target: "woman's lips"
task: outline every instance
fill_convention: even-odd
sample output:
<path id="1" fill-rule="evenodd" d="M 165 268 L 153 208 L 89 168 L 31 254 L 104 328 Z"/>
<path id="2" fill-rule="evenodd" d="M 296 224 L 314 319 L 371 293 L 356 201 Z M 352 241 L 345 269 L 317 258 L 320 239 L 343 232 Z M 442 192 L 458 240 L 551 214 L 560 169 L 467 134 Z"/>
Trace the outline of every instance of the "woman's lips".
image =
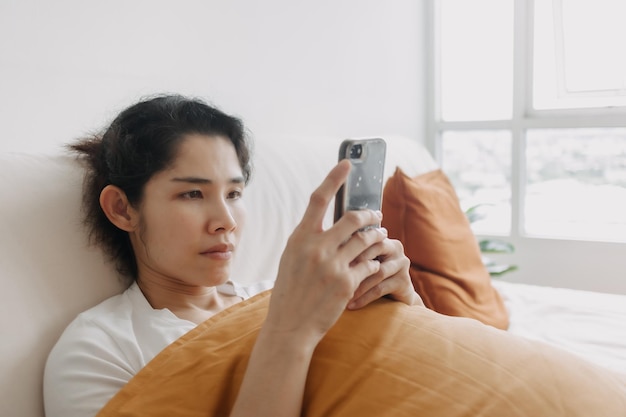
<path id="1" fill-rule="evenodd" d="M 203 256 L 218 260 L 228 260 L 232 258 L 233 251 L 234 247 L 232 244 L 220 244 L 212 247 L 200 253 Z"/>

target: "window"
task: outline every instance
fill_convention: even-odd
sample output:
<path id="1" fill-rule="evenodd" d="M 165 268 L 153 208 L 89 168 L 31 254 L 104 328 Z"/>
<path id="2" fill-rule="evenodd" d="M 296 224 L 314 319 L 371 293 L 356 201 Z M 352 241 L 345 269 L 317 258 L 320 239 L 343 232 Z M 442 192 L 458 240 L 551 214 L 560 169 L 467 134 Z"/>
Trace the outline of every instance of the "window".
<path id="1" fill-rule="evenodd" d="M 533 45 L 534 63 L 533 103 L 535 108 L 544 109 L 621 106 L 626 105 L 626 55 L 620 52 L 620 44 L 626 37 L 626 27 L 623 23 L 623 17 L 626 10 L 626 3 L 621 0 L 544 0 L 534 2 L 534 40 Z"/>
<path id="2" fill-rule="evenodd" d="M 482 204 L 486 214 L 485 219 L 472 225 L 478 234 L 626 242 L 626 54 L 621 52 L 626 26 L 621 21 L 626 12 L 624 0 L 432 0 L 432 96 L 433 108 L 431 149 L 456 188 L 463 208 Z"/>

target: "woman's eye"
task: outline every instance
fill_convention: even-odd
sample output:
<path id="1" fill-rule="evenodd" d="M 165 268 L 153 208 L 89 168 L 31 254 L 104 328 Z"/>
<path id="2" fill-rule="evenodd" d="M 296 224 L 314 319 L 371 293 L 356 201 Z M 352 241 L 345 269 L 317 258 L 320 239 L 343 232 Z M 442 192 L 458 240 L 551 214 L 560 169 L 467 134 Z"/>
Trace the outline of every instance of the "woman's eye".
<path id="1" fill-rule="evenodd" d="M 241 198 L 243 193 L 242 192 L 241 190 L 235 190 L 228 193 L 228 198 L 231 199 L 237 199 Z"/>
<path id="2" fill-rule="evenodd" d="M 197 190 L 192 190 L 194 191 L 189 191 L 184 193 L 181 195 L 183 198 L 190 199 L 201 199 L 203 196 L 201 191 Z"/>

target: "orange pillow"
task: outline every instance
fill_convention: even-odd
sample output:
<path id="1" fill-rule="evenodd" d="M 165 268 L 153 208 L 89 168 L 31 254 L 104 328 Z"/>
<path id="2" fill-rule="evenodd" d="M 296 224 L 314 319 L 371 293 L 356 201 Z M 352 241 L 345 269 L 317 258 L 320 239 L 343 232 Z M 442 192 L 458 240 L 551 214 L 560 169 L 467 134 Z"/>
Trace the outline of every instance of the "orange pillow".
<path id="1" fill-rule="evenodd" d="M 411 260 L 410 274 L 415 290 L 419 293 L 427 307 L 445 315 L 469 317 L 501 329 L 507 329 L 509 324 L 508 314 L 499 293 L 491 284 L 491 277 L 482 262 L 479 246 L 467 219 L 460 207 L 456 192 L 445 174 L 439 169 L 413 178 L 409 177 L 398 167 L 385 185 L 382 206 L 383 218 L 382 225 L 388 229 L 389 236 L 399 240 L 403 243 L 406 256 Z"/>
<path id="2" fill-rule="evenodd" d="M 626 388 L 616 374 L 557 348 L 497 330 L 473 320 L 442 315 L 420 306 L 410 306 L 382 298 L 360 310 L 345 312 L 317 346 L 312 357 L 303 395 L 300 415 L 312 417 L 325 416 L 391 417 L 422 416 L 454 417 L 547 416 L 553 417 L 623 416 L 626 405 Z M 257 335 L 266 317 L 271 293 L 265 292 L 220 312 L 169 345 L 142 369 L 106 404 L 96 417 L 191 417 L 228 416 L 238 394 Z M 270 384 L 278 377 L 268 368 L 265 380 Z"/>

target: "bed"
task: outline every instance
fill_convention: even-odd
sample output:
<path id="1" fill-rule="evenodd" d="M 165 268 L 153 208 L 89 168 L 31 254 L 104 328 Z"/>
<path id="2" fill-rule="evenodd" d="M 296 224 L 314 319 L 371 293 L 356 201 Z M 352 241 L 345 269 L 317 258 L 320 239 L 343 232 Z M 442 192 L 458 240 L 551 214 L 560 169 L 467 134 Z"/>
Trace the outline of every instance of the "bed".
<path id="1" fill-rule="evenodd" d="M 502 281 L 494 281 L 493 285 L 499 290 L 510 313 L 510 325 L 507 331 L 527 338 L 543 341 L 566 350 L 617 373 L 626 380 L 626 296 L 571 289 L 547 287 Z"/>
<path id="2" fill-rule="evenodd" d="M 70 157 L 61 152 L 51 155 L 11 153 L 0 154 L 0 194 L 2 198 L 0 209 L 0 264 L 2 268 L 4 288 L 0 296 L 2 339 L 0 347 L 0 415 L 43 417 L 41 378 L 46 357 L 62 330 L 76 314 L 122 289 L 113 269 L 97 250 L 88 246 L 81 226 L 79 209 L 82 174 L 80 166 Z M 249 206 L 248 227 L 239 251 L 243 253 L 254 253 L 255 257 L 237 258 L 234 270 L 235 279 L 243 284 L 274 277 L 277 269 L 279 250 L 303 212 L 310 193 L 334 163 L 340 138 L 314 137 L 297 137 L 256 138 L 254 175 L 245 198 Z M 507 314 L 509 332 L 530 340 L 540 340 L 572 353 L 611 371 L 626 383 L 626 296 L 530 285 L 494 279 L 489 285 L 500 297 Z M 389 136 L 385 178 L 391 178 L 399 166 L 408 177 L 416 177 L 437 169 L 437 165 L 427 151 L 414 139 Z"/>

